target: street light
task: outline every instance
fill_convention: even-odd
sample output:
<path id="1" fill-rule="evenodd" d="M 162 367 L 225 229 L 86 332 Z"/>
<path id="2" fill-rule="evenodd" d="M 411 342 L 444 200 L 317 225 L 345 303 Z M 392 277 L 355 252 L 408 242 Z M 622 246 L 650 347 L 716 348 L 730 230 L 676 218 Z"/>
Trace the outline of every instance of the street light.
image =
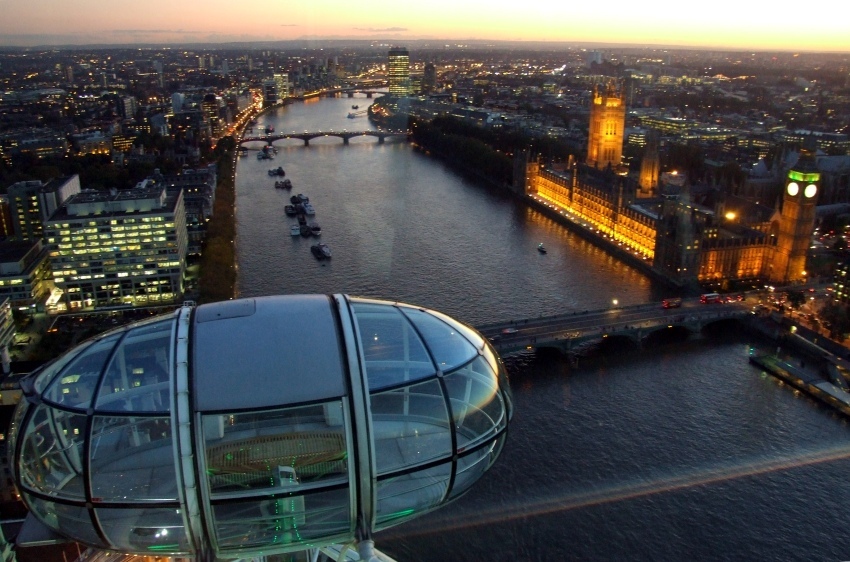
<path id="1" fill-rule="evenodd" d="M 614 298 L 612 301 L 612 304 L 615 308 L 618 304 L 618 299 Z"/>

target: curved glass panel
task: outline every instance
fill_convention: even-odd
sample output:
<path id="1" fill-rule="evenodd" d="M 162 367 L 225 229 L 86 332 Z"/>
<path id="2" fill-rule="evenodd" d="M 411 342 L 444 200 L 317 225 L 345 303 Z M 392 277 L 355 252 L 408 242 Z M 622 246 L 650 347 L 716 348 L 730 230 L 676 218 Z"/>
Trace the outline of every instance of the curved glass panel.
<path id="1" fill-rule="evenodd" d="M 464 456 L 459 457 L 457 461 L 457 471 L 450 496 L 452 499 L 461 495 L 473 485 L 484 473 L 490 466 L 498 454 L 504 439 L 504 433 L 498 440 L 492 442 L 487 445 L 475 450 Z"/>
<path id="2" fill-rule="evenodd" d="M 140 553 L 148 553 L 153 556 L 162 553 L 166 554 L 187 553 L 191 550 L 188 542 L 180 509 L 175 507 L 109 508 L 100 506 L 95 508 L 95 514 L 108 541 L 118 550 Z"/>
<path id="3" fill-rule="evenodd" d="M 415 466 L 441 458 L 452 456 L 452 443 L 446 402 L 438 380 L 434 379 L 427 382 L 376 394 L 370 396 L 376 465 L 376 474 L 383 474 Z"/>
<path id="4" fill-rule="evenodd" d="M 16 480 L 18 472 L 16 459 L 12 458 L 17 450 L 17 444 L 18 438 L 21 434 L 20 429 L 26 415 L 30 408 L 30 404 L 26 398 L 22 398 L 15 408 L 12 419 L 10 422 L 8 432 L 8 445 L 7 452 L 11 460 L 7 463 L 13 476 L 13 480 Z"/>
<path id="5" fill-rule="evenodd" d="M 29 506 L 35 515 L 48 526 L 75 541 L 82 542 L 91 546 L 102 548 L 106 546 L 97 534 L 87 509 L 83 506 L 68 505 L 35 497 L 29 497 Z"/>
<path id="6" fill-rule="evenodd" d="M 457 320 L 435 310 L 429 309 L 428 313 L 440 319 L 466 338 L 469 342 L 479 350 L 483 348 L 486 341 L 484 337 L 473 328 L 464 324 Z"/>
<path id="7" fill-rule="evenodd" d="M 202 418 L 206 468 L 210 491 L 214 494 L 232 492 L 247 492 L 255 490 L 288 491 L 295 482 L 300 485 L 320 481 L 344 481 L 348 475 L 348 456 L 341 401 L 322 404 L 276 410 L 225 415 L 207 415 Z"/>
<path id="8" fill-rule="evenodd" d="M 86 349 L 92 342 L 88 341 L 73 348 L 52 362 L 46 364 L 41 372 L 37 374 L 34 383 L 34 388 L 37 393 L 42 393 L 47 386 L 59 371 L 72 360 Z"/>
<path id="9" fill-rule="evenodd" d="M 222 551 L 266 548 L 271 552 L 286 550 L 291 545 L 291 550 L 305 549 L 305 543 L 316 541 L 328 542 L 337 537 L 348 536 L 352 530 L 349 507 L 349 491 L 346 487 L 340 489 L 293 496 L 273 498 L 269 497 L 255 498 L 243 501 L 222 503 L 213 506 L 214 525 L 218 547 Z"/>
<path id="10" fill-rule="evenodd" d="M 379 480 L 377 486 L 377 509 L 376 518 L 378 525 L 387 526 L 400 523 L 407 519 L 420 515 L 424 512 L 439 506 L 444 500 L 451 474 L 451 461 L 438 466 L 423 470 Z"/>
<path id="11" fill-rule="evenodd" d="M 121 412 L 125 411 L 148 412 L 170 412 L 169 383 L 169 369 L 171 353 L 172 329 L 175 323 L 172 318 L 166 321 L 146 325 L 131 330 L 116 349 L 102 382 L 97 398 L 95 409 L 99 411 Z"/>
<path id="12" fill-rule="evenodd" d="M 117 333 L 95 342 L 82 353 L 78 354 L 59 374 L 52 382 L 43 396 L 45 400 L 71 408 L 86 409 L 90 407 L 91 401 L 101 373 L 109 356 L 122 333 Z"/>
<path id="13" fill-rule="evenodd" d="M 411 320 L 422 335 L 430 352 L 434 357 L 440 369 L 445 372 L 465 363 L 477 355 L 477 350 L 462 334 L 453 327 L 428 313 L 413 308 L 402 308 L 404 314 Z"/>
<path id="14" fill-rule="evenodd" d="M 41 404 L 33 413 L 22 436 L 21 458 L 19 462 L 21 483 L 24 487 L 51 496 L 80 500 L 85 500 L 83 473 L 83 443 L 87 416 L 57 409 Z"/>
<path id="15" fill-rule="evenodd" d="M 506 408 L 500 393 L 496 376 L 485 359 L 480 356 L 474 361 L 443 379 L 449 394 L 457 437 L 458 453 L 484 440 L 494 438 L 497 431 L 505 427 L 507 423 Z"/>
<path id="16" fill-rule="evenodd" d="M 95 417 L 93 421 L 90 468 L 93 501 L 117 502 L 138 501 L 176 501 L 178 497 L 172 440 L 171 423 L 169 418 Z"/>
<path id="17" fill-rule="evenodd" d="M 365 368 L 370 390 L 384 388 L 412 380 L 420 380 L 436 373 L 436 369 L 419 336 L 410 323 L 395 306 L 387 305 L 353 303 L 352 307 L 358 324 L 361 345 L 366 363 Z"/>

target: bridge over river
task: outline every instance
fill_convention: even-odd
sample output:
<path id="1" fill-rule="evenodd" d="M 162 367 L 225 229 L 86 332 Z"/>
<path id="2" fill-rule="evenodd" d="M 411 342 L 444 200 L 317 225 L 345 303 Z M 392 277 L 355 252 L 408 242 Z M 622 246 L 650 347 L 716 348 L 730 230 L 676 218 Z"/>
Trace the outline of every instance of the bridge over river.
<path id="1" fill-rule="evenodd" d="M 533 318 L 476 326 L 479 331 L 491 341 L 499 353 L 505 355 L 528 349 L 555 348 L 567 353 L 576 353 L 584 346 L 601 342 L 607 338 L 620 338 L 639 348 L 647 338 L 660 331 L 677 330 L 689 333 L 698 333 L 706 326 L 716 322 L 747 318 L 751 313 L 751 304 L 737 302 L 702 304 L 697 300 L 683 300 L 680 308 L 663 309 L 660 303 L 654 303 Z"/>
<path id="2" fill-rule="evenodd" d="M 369 136 L 377 138 L 379 143 L 383 143 L 386 138 L 407 138 L 407 131 L 379 131 L 375 130 L 355 131 L 332 131 L 323 131 L 296 133 L 275 133 L 263 135 L 251 136 L 245 136 L 238 141 L 240 145 L 250 142 L 263 142 L 269 144 L 282 139 L 298 139 L 303 141 L 305 146 L 309 145 L 310 140 L 320 137 L 337 137 L 343 139 L 343 144 L 348 144 L 350 139 L 359 136 Z"/>

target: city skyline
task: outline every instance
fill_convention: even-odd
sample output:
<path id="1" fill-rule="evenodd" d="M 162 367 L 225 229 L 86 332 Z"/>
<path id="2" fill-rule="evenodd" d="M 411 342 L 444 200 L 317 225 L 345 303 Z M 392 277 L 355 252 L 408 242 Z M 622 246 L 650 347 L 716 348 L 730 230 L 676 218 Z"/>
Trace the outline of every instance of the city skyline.
<path id="1" fill-rule="evenodd" d="M 238 10 L 221 0 L 210 0 L 204 3 L 170 3 L 159 0 L 149 0 L 143 10 L 105 10 L 102 4 L 89 0 L 72 3 L 46 0 L 36 9 L 22 0 L 0 0 L 5 17 L 0 24 L 0 46 L 45 46 L 216 43 L 275 41 L 370 40 L 396 42 L 427 40 L 459 42 L 468 41 L 492 41 L 594 43 L 765 51 L 850 52 L 850 40 L 842 17 L 823 17 L 814 25 L 801 26 L 800 18 L 781 10 L 768 10 L 759 5 L 720 0 L 712 4 L 712 10 L 696 15 L 670 0 L 653 0 L 643 3 L 614 2 L 606 4 L 603 12 L 593 3 L 567 4 L 548 1 L 522 5 L 522 9 L 513 10 L 477 0 L 460 4 L 439 0 L 424 4 L 405 4 L 403 10 L 359 5 L 333 0 L 263 5 L 262 10 Z"/>

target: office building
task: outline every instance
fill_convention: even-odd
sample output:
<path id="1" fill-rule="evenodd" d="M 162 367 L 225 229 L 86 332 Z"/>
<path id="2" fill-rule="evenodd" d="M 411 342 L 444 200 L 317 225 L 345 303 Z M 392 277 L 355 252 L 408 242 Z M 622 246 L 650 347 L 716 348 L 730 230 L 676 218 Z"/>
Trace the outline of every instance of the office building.
<path id="1" fill-rule="evenodd" d="M 437 79 L 436 66 L 430 62 L 425 64 L 423 74 L 421 85 L 422 92 L 426 94 L 436 91 Z"/>
<path id="2" fill-rule="evenodd" d="M 46 304 L 53 290 L 53 283 L 50 266 L 49 252 L 40 239 L 32 241 L 6 241 L 0 242 L 0 300 L 7 299 L 13 308 L 30 313 L 38 311 L 44 311 Z"/>
<path id="3" fill-rule="evenodd" d="M 388 57 L 387 73 L 388 81 L 388 93 L 390 96 L 403 97 L 410 95 L 410 85 L 409 54 L 407 49 L 403 47 L 394 47 L 389 50 Z"/>
<path id="4" fill-rule="evenodd" d="M 62 291 L 62 298 L 56 305 L 56 312 L 122 306 L 142 306 L 163 305 L 178 302 L 181 297 L 187 242 L 182 189 L 168 194 L 164 185 L 151 184 L 147 180 L 131 191 L 81 192 L 73 197 L 45 223 L 45 239 L 50 251 L 50 259 L 56 287 Z"/>
<path id="5" fill-rule="evenodd" d="M 43 236 L 43 226 L 45 221 L 70 197 L 80 192 L 80 185 L 79 176 L 75 175 L 55 179 L 45 184 L 38 180 L 18 182 L 9 186 L 7 196 L 12 222 L 12 237 L 16 240 L 40 240 Z"/>

